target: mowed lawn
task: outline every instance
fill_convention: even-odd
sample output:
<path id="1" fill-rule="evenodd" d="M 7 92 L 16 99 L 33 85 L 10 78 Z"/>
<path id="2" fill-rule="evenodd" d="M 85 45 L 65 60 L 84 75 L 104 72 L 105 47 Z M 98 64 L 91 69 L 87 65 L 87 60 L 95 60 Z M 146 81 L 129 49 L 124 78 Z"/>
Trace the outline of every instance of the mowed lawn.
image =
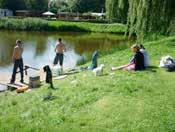
<path id="1" fill-rule="evenodd" d="M 110 69 L 113 66 L 118 66 L 128 62 L 132 54 L 129 49 L 123 50 L 116 50 L 114 53 L 101 57 L 98 62 L 105 64 L 105 72 L 104 76 L 97 77 L 90 71 L 80 73 L 69 76 L 67 79 L 63 80 L 55 81 L 54 84 L 57 90 L 49 90 L 47 85 L 43 85 L 40 89 L 34 90 L 30 92 L 22 94 L 17 94 L 13 92 L 0 93 L 0 132 L 124 132 L 128 131 L 137 132 L 158 132 L 175 131 L 175 72 L 170 73 L 165 71 L 164 69 L 158 68 L 160 58 L 165 55 L 171 55 L 175 57 L 175 37 L 170 37 L 162 40 L 146 43 L 145 46 L 148 50 L 152 63 L 152 68 L 143 72 L 131 72 L 121 71 L 111 72 Z M 43 101 L 43 98 L 47 96 L 52 93 L 53 99 L 51 100 Z"/>

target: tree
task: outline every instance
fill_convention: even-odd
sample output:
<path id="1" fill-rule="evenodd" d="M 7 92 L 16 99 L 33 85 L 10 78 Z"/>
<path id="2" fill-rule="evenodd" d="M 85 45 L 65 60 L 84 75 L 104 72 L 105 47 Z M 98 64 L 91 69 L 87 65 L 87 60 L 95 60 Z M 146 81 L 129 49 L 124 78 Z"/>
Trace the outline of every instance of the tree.
<path id="1" fill-rule="evenodd" d="M 129 1 L 127 0 L 106 0 L 106 9 L 107 19 L 111 22 L 115 22 L 126 23 L 127 21 L 127 17 L 129 5 Z"/>
<path id="2" fill-rule="evenodd" d="M 25 4 L 27 9 L 29 10 L 36 11 L 43 11 L 47 10 L 48 6 L 48 0 L 25 0 Z"/>
<path id="3" fill-rule="evenodd" d="M 4 8 L 4 0 L 0 0 L 0 8 Z"/>
<path id="4" fill-rule="evenodd" d="M 78 12 L 82 13 L 87 12 L 99 12 L 103 11 L 101 10 L 105 8 L 105 0 L 68 0 L 68 5 L 69 5 L 71 10 L 74 12 Z"/>
<path id="5" fill-rule="evenodd" d="M 51 7 L 51 11 L 55 13 L 59 12 L 57 11 L 62 12 L 66 12 L 70 11 L 69 8 L 68 3 L 66 1 L 62 0 L 54 0 L 56 1 L 52 1 Z"/>
<path id="6" fill-rule="evenodd" d="M 166 35 L 170 32 L 168 30 L 170 23 L 170 21 L 172 17 L 174 10 L 174 0 L 138 0 L 132 1 L 134 0 L 129 0 L 129 5 L 128 24 L 128 31 L 131 36 L 134 32 L 140 40 L 150 35 L 155 34 L 159 34 Z"/>
<path id="7" fill-rule="evenodd" d="M 24 0 L 0 0 L 1 6 L 1 8 L 5 8 L 9 9 L 13 11 L 17 10 L 21 10 L 25 9 L 25 4 Z"/>

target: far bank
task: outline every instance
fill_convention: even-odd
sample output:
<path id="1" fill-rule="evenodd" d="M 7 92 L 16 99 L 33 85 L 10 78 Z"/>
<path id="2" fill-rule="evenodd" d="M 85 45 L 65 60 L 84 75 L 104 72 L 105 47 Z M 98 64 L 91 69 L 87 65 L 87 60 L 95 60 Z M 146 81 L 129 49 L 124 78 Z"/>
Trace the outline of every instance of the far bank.
<path id="1" fill-rule="evenodd" d="M 81 22 L 62 21 L 53 21 L 37 18 L 25 18 L 21 19 L 13 18 L 0 18 L 0 30 L 10 30 L 29 31 L 65 31 L 84 32 L 92 32 L 107 33 L 124 34 L 126 30 L 126 25 L 117 23 L 112 24 L 102 23 Z"/>

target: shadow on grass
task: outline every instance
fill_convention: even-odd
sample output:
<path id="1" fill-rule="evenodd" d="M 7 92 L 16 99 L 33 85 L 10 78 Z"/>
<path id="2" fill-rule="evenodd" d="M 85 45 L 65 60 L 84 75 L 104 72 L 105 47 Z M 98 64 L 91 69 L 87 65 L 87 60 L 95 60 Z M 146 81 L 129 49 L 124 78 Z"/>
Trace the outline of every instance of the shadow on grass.
<path id="1" fill-rule="evenodd" d="M 153 72 L 157 72 L 157 69 L 160 67 L 154 66 L 149 66 L 146 70 L 146 71 Z"/>
<path id="2" fill-rule="evenodd" d="M 99 76 L 102 77 L 110 75 L 108 74 L 110 73 L 106 73 L 102 75 Z"/>
<path id="3" fill-rule="evenodd" d="M 49 95 L 45 97 L 44 96 L 43 101 L 51 101 L 56 99 L 58 97 L 55 96 Z"/>

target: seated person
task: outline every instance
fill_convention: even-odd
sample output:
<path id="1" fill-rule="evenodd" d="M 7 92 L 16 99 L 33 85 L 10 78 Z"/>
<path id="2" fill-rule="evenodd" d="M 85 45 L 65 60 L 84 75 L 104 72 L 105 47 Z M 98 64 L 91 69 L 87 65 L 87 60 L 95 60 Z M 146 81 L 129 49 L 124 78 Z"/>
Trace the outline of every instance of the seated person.
<path id="1" fill-rule="evenodd" d="M 98 51 L 95 51 L 92 56 L 92 62 L 91 66 L 88 67 L 88 70 L 92 70 L 98 67 L 98 60 L 97 62 L 98 56 Z"/>
<path id="2" fill-rule="evenodd" d="M 139 44 L 140 52 L 143 54 L 144 58 L 144 64 L 145 68 L 149 67 L 150 65 L 150 61 L 149 56 L 144 46 L 141 44 L 140 46 Z M 133 56 L 130 61 L 131 64 L 134 60 L 134 56 Z"/>
<path id="3" fill-rule="evenodd" d="M 144 64 L 145 68 L 149 67 L 150 65 L 150 61 L 148 53 L 143 45 L 141 45 L 143 44 L 139 45 L 140 49 L 140 52 L 143 54 L 144 58 Z"/>
<path id="4" fill-rule="evenodd" d="M 113 72 L 115 70 L 121 70 L 119 69 L 127 70 L 132 71 L 130 70 L 140 71 L 145 70 L 144 61 L 144 56 L 140 51 L 140 47 L 137 45 L 133 45 L 131 48 L 132 50 L 135 54 L 132 60 L 129 64 L 122 66 L 114 68 L 116 67 L 114 67 L 112 68 Z"/>

